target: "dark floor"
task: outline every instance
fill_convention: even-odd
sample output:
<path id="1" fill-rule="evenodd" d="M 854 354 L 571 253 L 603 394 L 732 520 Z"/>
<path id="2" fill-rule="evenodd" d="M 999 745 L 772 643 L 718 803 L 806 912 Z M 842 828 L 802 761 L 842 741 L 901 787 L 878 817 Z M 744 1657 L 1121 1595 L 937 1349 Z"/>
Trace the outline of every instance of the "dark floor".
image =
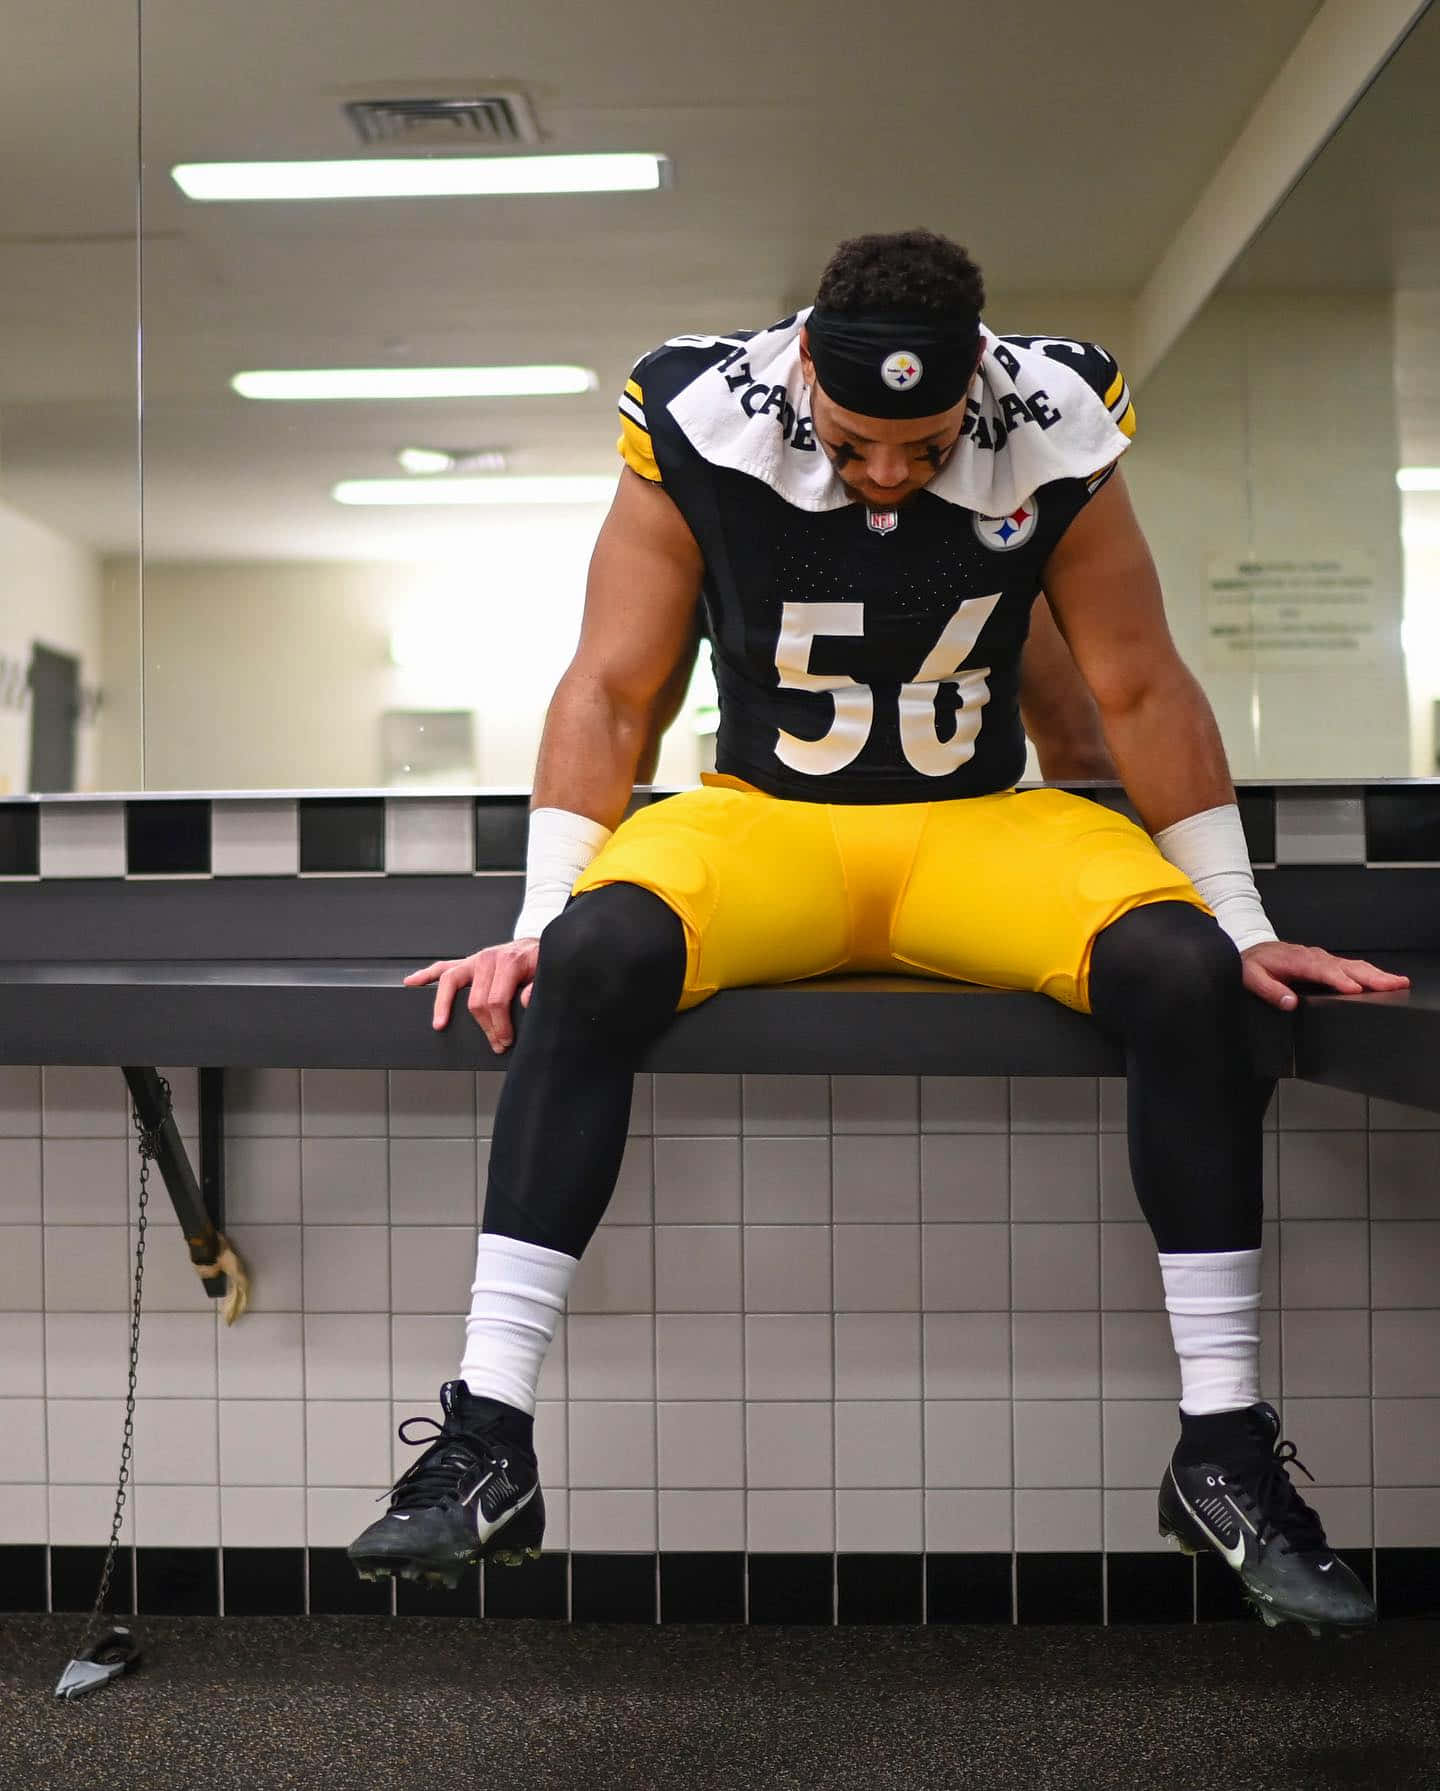
<path id="1" fill-rule="evenodd" d="M 141 1625 L 147 1660 L 141 1671 L 72 1704 L 53 1698 L 54 1684 L 77 1639 L 75 1618 L 0 1618 L 0 1786 L 6 1791 L 231 1791 L 379 1791 L 480 1786 L 529 1791 L 552 1787 L 836 1791 L 943 1786 L 949 1791 L 1209 1791 L 1322 1791 L 1335 1785 L 1393 1791 L 1440 1785 L 1440 1624 L 1389 1623 L 1370 1639 L 1328 1645 L 1246 1624 L 1109 1629 L 632 1627 L 374 1618 L 149 1619 Z"/>

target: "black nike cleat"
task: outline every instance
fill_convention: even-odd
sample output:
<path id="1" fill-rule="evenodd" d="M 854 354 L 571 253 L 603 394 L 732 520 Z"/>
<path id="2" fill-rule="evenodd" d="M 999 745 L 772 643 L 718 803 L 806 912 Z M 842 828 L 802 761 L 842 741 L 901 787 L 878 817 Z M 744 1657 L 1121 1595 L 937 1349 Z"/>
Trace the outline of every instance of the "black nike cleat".
<path id="1" fill-rule="evenodd" d="M 1292 1464 L 1312 1478 L 1289 1441 L 1279 1441 L 1280 1421 L 1271 1405 L 1260 1403 L 1241 1413 L 1216 1415 L 1228 1423 L 1184 1418 L 1186 1433 L 1168 1467 L 1159 1492 L 1159 1533 L 1190 1556 L 1207 1549 L 1228 1563 L 1240 1579 L 1246 1598 L 1269 1628 L 1288 1622 L 1304 1625 L 1314 1637 L 1358 1634 L 1375 1624 L 1374 1602 L 1354 1572 L 1330 1549 L 1318 1515 L 1302 1500 L 1285 1471 Z"/>
<path id="2" fill-rule="evenodd" d="M 407 1436 L 408 1425 L 427 1422 L 439 1433 L 391 1490 L 389 1510 L 350 1545 L 347 1554 L 362 1580 L 393 1576 L 441 1583 L 453 1589 L 468 1566 L 483 1559 L 502 1565 L 517 1565 L 540 1556 L 545 1522 L 544 1502 L 533 1451 L 506 1432 L 506 1408 L 471 1395 L 464 1382 L 456 1379 L 441 1387 L 442 1424 L 429 1417 L 407 1418 L 398 1429 L 401 1439 L 414 1447 L 424 1439 Z"/>

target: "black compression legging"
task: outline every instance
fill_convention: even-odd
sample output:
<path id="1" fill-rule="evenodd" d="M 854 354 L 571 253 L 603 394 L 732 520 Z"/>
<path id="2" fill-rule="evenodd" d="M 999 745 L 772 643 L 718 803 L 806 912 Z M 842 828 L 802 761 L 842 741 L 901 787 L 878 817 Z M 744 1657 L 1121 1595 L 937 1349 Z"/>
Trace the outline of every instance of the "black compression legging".
<path id="1" fill-rule="evenodd" d="M 576 899 L 544 934 L 531 1004 L 516 1044 L 497 1112 L 483 1228 L 580 1257 L 610 1200 L 624 1150 L 635 1068 L 645 1049 L 673 1017 L 683 984 L 686 948 L 680 922 L 660 899 L 636 886 L 612 885 Z M 1162 1252 L 1200 1252 L 1257 1248 L 1261 1225 L 1261 1118 L 1270 1090 L 1251 1070 L 1239 957 L 1212 919 L 1187 904 L 1162 903 L 1131 911 L 1098 936 L 1092 956 L 1091 993 L 1095 1019 L 1124 1042 L 1129 1082 L 1131 1167 L 1140 1202 Z"/>

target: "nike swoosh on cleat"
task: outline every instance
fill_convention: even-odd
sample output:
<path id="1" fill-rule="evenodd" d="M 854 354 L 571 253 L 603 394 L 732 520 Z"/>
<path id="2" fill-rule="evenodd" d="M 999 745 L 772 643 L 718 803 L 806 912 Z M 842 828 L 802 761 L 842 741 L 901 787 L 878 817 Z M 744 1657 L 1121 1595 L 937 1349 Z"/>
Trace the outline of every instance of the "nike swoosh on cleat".
<path id="1" fill-rule="evenodd" d="M 1322 1573 L 1328 1573 L 1333 1567 L 1334 1563 L 1333 1559 L 1319 1567 L 1318 1571 Z"/>
<path id="2" fill-rule="evenodd" d="M 1210 1541 L 1212 1545 L 1234 1570 L 1240 1571 L 1245 1559 L 1245 1546 L 1243 1533 L 1234 1546 L 1228 1546 L 1224 1544 L 1184 1496 L 1172 1471 L 1171 1481 L 1182 1504 L 1193 1520 Z"/>
<path id="3" fill-rule="evenodd" d="M 477 1506 L 477 1538 L 483 1544 L 529 1504 L 539 1489 L 539 1481 L 518 1501 L 494 1523 L 489 1523 L 483 1520 Z"/>

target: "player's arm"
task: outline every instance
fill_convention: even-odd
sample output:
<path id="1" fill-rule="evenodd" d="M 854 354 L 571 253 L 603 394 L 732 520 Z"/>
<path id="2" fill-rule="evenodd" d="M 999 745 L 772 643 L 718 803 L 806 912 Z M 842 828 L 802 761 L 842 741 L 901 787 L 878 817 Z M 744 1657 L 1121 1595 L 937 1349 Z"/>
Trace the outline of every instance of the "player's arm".
<path id="1" fill-rule="evenodd" d="M 1342 960 L 1318 949 L 1277 942 L 1255 891 L 1220 733 L 1205 695 L 1180 657 L 1168 629 L 1158 575 L 1118 470 L 1072 521 L 1046 563 L 1044 585 L 1055 620 L 1096 703 L 1106 740 L 1128 794 L 1163 851 L 1191 877 L 1245 957 L 1246 987 L 1281 1007 L 1294 1007 L 1293 981 L 1314 981 L 1346 993 L 1404 987 L 1407 980 L 1383 973 L 1360 960 Z"/>
<path id="2" fill-rule="evenodd" d="M 1097 706 L 1081 675 L 1045 601 L 1036 603 L 1021 664 L 1020 703 L 1023 726 L 1036 751 L 1042 777 L 1053 782 L 1118 779 L 1118 773 L 1107 746 Z"/>
<path id="3" fill-rule="evenodd" d="M 662 739 L 677 717 L 694 673 L 695 661 L 701 637 L 701 614 L 698 605 L 693 621 L 691 641 L 653 707 L 650 738 L 642 751 L 636 768 L 635 781 L 639 784 L 652 783 L 656 772 Z"/>

